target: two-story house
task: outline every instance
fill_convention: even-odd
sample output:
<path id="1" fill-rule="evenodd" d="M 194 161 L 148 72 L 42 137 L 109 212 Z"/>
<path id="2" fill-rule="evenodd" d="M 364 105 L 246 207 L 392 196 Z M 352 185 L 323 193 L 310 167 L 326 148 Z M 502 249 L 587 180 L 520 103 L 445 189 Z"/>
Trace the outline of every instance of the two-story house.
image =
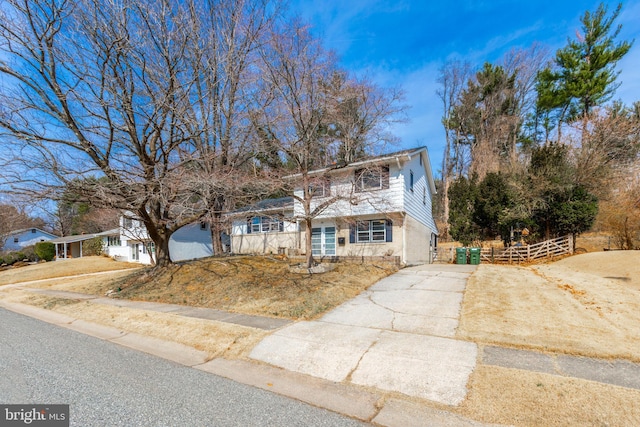
<path id="1" fill-rule="evenodd" d="M 26 247 L 34 245 L 39 242 L 49 241 L 57 238 L 58 236 L 42 230 L 38 228 L 28 228 L 26 229 L 14 230 L 1 237 L 3 241 L 0 241 L 0 250 L 8 252 L 11 251 L 18 251 Z"/>
<path id="2" fill-rule="evenodd" d="M 275 253 L 280 252 L 299 253 L 305 249 L 304 216 L 313 211 L 311 240 L 313 256 L 321 257 L 362 256 L 396 256 L 405 264 L 416 264 L 432 262 L 437 236 L 437 232 L 432 212 L 432 197 L 436 191 L 428 154 L 426 147 L 419 147 L 357 161 L 344 166 L 327 168 L 310 172 L 314 185 L 309 189 L 313 194 L 309 208 L 305 211 L 302 203 L 303 189 L 299 186 L 295 191 L 293 200 L 282 200 L 279 204 L 271 205 L 266 201 L 263 207 L 258 206 L 247 216 L 234 220 L 231 239 L 232 253 Z M 294 175 L 288 179 L 300 178 Z"/>

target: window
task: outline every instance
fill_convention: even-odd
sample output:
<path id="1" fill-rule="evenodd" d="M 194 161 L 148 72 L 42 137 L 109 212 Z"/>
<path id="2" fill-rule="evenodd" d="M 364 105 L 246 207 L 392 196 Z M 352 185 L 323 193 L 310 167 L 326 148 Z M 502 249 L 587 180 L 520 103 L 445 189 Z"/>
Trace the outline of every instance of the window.
<path id="1" fill-rule="evenodd" d="M 36 229 L 34 228 L 32 228 L 31 231 L 32 234 L 35 234 L 36 233 Z"/>
<path id="2" fill-rule="evenodd" d="M 355 175 L 355 181 L 356 191 L 376 190 L 389 188 L 389 166 L 376 167 L 356 170 Z"/>
<path id="3" fill-rule="evenodd" d="M 414 175 L 413 171 L 410 170 L 409 183 L 409 189 L 412 193 L 414 190 Z"/>
<path id="4" fill-rule="evenodd" d="M 426 205 L 427 198 L 426 195 L 426 187 L 423 187 L 422 198 L 423 205 Z"/>
<path id="5" fill-rule="evenodd" d="M 388 242 L 392 242 L 392 222 L 389 220 L 367 220 L 363 221 L 357 221 L 355 225 L 350 228 L 350 243 L 365 243 Z"/>
<path id="6" fill-rule="evenodd" d="M 132 229 L 133 227 L 133 220 L 130 218 L 124 218 L 123 225 L 124 228 L 128 229 Z"/>
<path id="7" fill-rule="evenodd" d="M 283 221 L 277 217 L 261 216 L 257 216 L 250 219 L 247 225 L 247 233 L 262 233 L 283 231 Z"/>
<path id="8" fill-rule="evenodd" d="M 149 253 L 154 254 L 155 252 L 155 243 L 153 242 L 147 242 L 142 244 L 142 253 L 145 254 Z"/>
<path id="9" fill-rule="evenodd" d="M 18 237 L 14 237 L 14 243 L 18 243 L 19 242 L 19 238 Z"/>
<path id="10" fill-rule="evenodd" d="M 323 178 L 315 181 L 309 185 L 309 191 L 313 197 L 328 197 L 331 193 L 331 183 L 329 177 L 323 177 Z"/>
<path id="11" fill-rule="evenodd" d="M 110 246 L 121 246 L 121 242 L 119 237 L 117 236 L 108 236 L 107 241 L 107 245 Z"/>
<path id="12" fill-rule="evenodd" d="M 200 225 L 200 230 L 207 230 L 207 223 L 205 222 L 201 222 Z"/>

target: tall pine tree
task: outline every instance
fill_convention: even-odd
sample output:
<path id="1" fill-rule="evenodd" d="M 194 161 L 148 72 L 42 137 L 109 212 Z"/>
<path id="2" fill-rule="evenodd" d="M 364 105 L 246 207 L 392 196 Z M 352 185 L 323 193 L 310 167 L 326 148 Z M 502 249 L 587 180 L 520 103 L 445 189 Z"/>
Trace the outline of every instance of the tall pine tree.
<path id="1" fill-rule="evenodd" d="M 615 42 L 621 30 L 621 25 L 613 26 L 620 12 L 622 5 L 618 5 L 611 15 L 608 15 L 608 7 L 601 3 L 595 12 L 585 12 L 581 19 L 582 31 L 577 34 L 576 40 L 568 39 L 568 45 L 557 51 L 553 66 L 542 70 L 538 75 L 537 89 L 539 97 L 537 103 L 538 112 L 543 118 L 555 117 L 555 124 L 560 128 L 563 123 L 586 118 L 594 106 L 600 105 L 609 100 L 619 85 L 615 82 L 619 74 L 615 69 L 617 62 L 629 51 L 633 42 L 624 41 Z"/>

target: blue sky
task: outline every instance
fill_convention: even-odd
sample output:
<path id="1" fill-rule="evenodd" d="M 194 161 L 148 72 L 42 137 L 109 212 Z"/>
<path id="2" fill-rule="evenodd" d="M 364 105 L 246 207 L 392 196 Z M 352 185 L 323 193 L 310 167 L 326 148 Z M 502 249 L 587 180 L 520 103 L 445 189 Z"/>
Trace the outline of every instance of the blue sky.
<path id="1" fill-rule="evenodd" d="M 440 121 L 442 114 L 441 103 L 436 94 L 438 71 L 446 60 L 455 58 L 469 61 L 475 66 L 497 61 L 513 47 L 528 48 L 535 40 L 549 48 L 552 53 L 566 45 L 567 38 L 574 38 L 580 27 L 580 18 L 586 10 L 595 11 L 600 1 L 568 0 L 513 1 L 501 0 L 492 1 L 366 0 L 292 0 L 292 10 L 310 23 L 313 32 L 324 40 L 325 47 L 334 50 L 341 59 L 341 65 L 359 75 L 366 75 L 382 86 L 400 86 L 406 93 L 410 121 L 396 126 L 393 130 L 401 140 L 399 149 L 427 144 L 434 172 L 441 168 L 444 133 Z M 614 97 L 628 103 L 640 100 L 640 0 L 623 1 L 623 10 L 616 23 L 624 25 L 618 40 L 636 40 L 631 50 L 618 65 L 620 87 Z M 605 2 L 612 11 L 618 2 Z"/>

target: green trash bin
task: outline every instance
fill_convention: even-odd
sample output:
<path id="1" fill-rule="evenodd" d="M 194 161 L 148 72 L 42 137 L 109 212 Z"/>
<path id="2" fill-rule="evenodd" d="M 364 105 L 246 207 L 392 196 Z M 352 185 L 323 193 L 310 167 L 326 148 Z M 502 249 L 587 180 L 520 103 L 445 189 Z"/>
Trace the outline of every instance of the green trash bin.
<path id="1" fill-rule="evenodd" d="M 461 248 L 456 248 L 456 263 L 459 264 L 467 264 L 467 250 L 466 246 Z"/>
<path id="2" fill-rule="evenodd" d="M 480 264 L 481 256 L 481 248 L 471 248 L 469 249 L 470 255 L 470 264 L 473 265 L 478 265 Z"/>

